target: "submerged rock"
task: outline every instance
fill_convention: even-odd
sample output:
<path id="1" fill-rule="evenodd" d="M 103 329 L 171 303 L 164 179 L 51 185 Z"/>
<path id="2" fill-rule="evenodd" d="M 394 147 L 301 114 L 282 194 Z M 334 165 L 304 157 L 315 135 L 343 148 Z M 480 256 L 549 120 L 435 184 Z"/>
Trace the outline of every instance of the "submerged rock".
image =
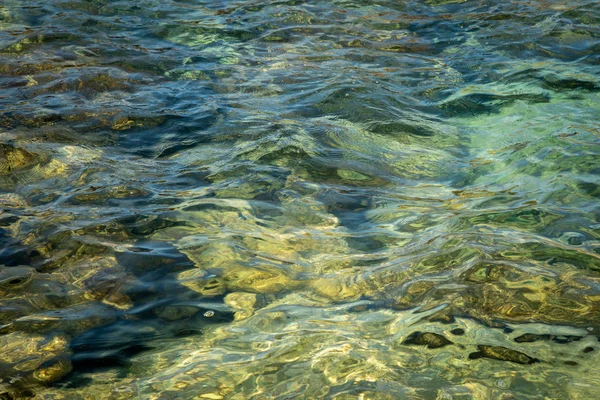
<path id="1" fill-rule="evenodd" d="M 253 293 L 239 292 L 234 292 L 228 294 L 224 299 L 225 304 L 232 308 L 235 312 L 235 319 L 238 320 L 245 319 L 251 316 L 254 312 L 257 307 L 258 300 L 258 296 Z"/>
<path id="2" fill-rule="evenodd" d="M 547 341 L 551 340 L 557 343 L 564 344 L 570 343 L 574 341 L 578 341 L 582 339 L 582 336 L 563 335 L 537 334 L 527 333 L 515 338 L 514 341 L 520 343 L 526 343 L 540 341 Z"/>
<path id="3" fill-rule="evenodd" d="M 112 306 L 118 309 L 128 309 L 132 307 L 132 301 L 127 295 L 122 292 L 123 283 L 131 279 L 124 271 L 117 267 L 115 268 L 98 270 L 97 273 L 85 279 L 81 282 L 86 293 L 86 298 L 93 300 L 100 300 L 104 303 Z"/>
<path id="4" fill-rule="evenodd" d="M 62 282 L 59 277 L 51 274 L 38 273 L 32 267 L 18 266 L 12 267 L 0 266 L 0 295 L 6 302 L 6 307 L 10 307 L 10 304 L 15 304 L 28 305 L 23 309 L 40 310 L 54 310 L 69 306 L 80 301 L 81 297 L 75 292 L 73 292 L 74 287 L 66 282 Z M 0 318 L 0 321 L 11 323 L 16 321 Z M 2 326 L 0 332 L 8 330 L 7 326 Z M 22 306 L 16 306 L 17 310 Z M 13 315 L 20 315 L 19 312 Z M 8 309 L 7 313 L 11 314 Z"/>
<path id="5" fill-rule="evenodd" d="M 118 320 L 113 323 L 96 327 L 85 332 L 73 340 L 72 348 L 74 352 L 73 363 L 77 371 L 86 371 L 127 366 L 130 358 L 144 351 L 152 349 L 159 341 L 174 340 L 179 337 L 201 334 L 207 325 L 230 322 L 234 321 L 234 313 L 230 311 L 219 302 L 186 301 L 180 304 L 173 300 L 168 302 L 160 302 L 152 306 L 144 306 L 134 312 L 123 314 Z"/>
<path id="6" fill-rule="evenodd" d="M 585 76 L 581 78 L 569 76 L 558 76 L 553 74 L 549 74 L 541 78 L 543 88 L 559 92 L 565 91 L 566 92 L 570 92 L 574 90 L 591 91 L 598 91 L 600 87 L 597 83 L 593 82 L 591 76 L 589 81 Z"/>
<path id="7" fill-rule="evenodd" d="M 428 332 L 414 332 L 407 337 L 403 344 L 408 345 L 423 345 L 430 349 L 435 349 L 443 347 L 454 343 L 439 334 Z"/>
<path id="8" fill-rule="evenodd" d="M 209 296 L 220 295 L 229 292 L 240 291 L 261 294 L 280 293 L 292 290 L 300 285 L 300 282 L 289 277 L 282 272 L 274 269 L 245 268 L 241 266 L 221 271 L 220 276 L 207 275 L 205 271 L 199 270 L 191 270 L 182 272 L 179 276 L 179 280 L 183 286 L 203 295 Z"/>
<path id="9" fill-rule="evenodd" d="M 0 189 L 7 189 L 12 188 L 18 185 L 26 185 L 38 181 L 64 175 L 67 172 L 68 166 L 62 162 L 55 159 L 51 159 L 48 155 L 34 152 L 6 143 L 0 143 Z"/>
<path id="10" fill-rule="evenodd" d="M 28 284 L 36 273 L 34 268 L 23 266 L 16 267 L 0 267 L 0 294 L 4 296 L 17 290 L 22 288 Z"/>
<path id="11" fill-rule="evenodd" d="M 70 354 L 68 338 L 64 335 L 58 334 L 48 337 L 37 335 L 31 335 L 18 332 L 0 336 L 0 393 L 7 393 L 16 398 L 26 397 L 30 387 L 39 384 L 47 384 L 57 381 L 71 371 L 72 366 L 68 358 Z"/>
<path id="12" fill-rule="evenodd" d="M 554 275 L 546 273 L 537 273 L 535 264 L 521 260 L 531 254 L 531 258 L 536 257 L 549 259 L 560 251 L 567 256 L 567 250 L 552 246 L 538 251 L 529 253 L 526 244 L 520 244 L 518 249 L 503 252 L 502 256 L 516 260 L 521 265 L 517 267 L 506 262 L 477 262 L 459 275 L 459 280 L 464 286 L 457 292 L 452 293 L 453 298 L 449 312 L 455 315 L 467 315 L 494 327 L 498 320 L 513 323 L 537 322 L 558 325 L 569 325 L 584 328 L 590 327 L 597 329 L 596 325 L 600 311 L 595 297 L 586 294 L 592 287 L 587 281 L 585 274 L 570 266 L 568 274 Z M 518 342 L 526 342 L 538 340 L 551 340 L 555 342 L 570 342 L 578 338 L 568 337 L 533 336 L 529 334 L 514 340 Z M 569 250 L 569 256 L 573 256 L 573 261 L 590 267 L 597 261 L 585 253 Z M 427 295 L 445 297 L 447 294 L 434 287 Z M 564 265 L 570 260 L 564 259 Z"/>
<path id="13" fill-rule="evenodd" d="M 479 352 L 471 353 L 469 356 L 470 359 L 487 358 L 503 361 L 507 361 L 520 364 L 532 364 L 541 361 L 518 351 L 506 348 L 507 347 L 498 346 L 478 345 Z"/>
<path id="14" fill-rule="evenodd" d="M 43 157 L 18 147 L 5 143 L 0 143 L 0 175 L 7 175 L 13 172 L 28 168 L 38 164 L 43 161 Z"/>

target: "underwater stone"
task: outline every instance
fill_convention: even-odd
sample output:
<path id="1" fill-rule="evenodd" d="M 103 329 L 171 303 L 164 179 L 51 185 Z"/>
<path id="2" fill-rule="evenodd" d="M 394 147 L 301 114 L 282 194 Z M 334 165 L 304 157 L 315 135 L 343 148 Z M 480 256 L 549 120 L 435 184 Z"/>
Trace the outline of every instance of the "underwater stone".
<path id="1" fill-rule="evenodd" d="M 526 343 L 544 340 L 549 340 L 551 335 L 544 335 L 528 334 L 524 334 L 514 339 L 515 342 L 522 343 Z"/>
<path id="2" fill-rule="evenodd" d="M 294 280 L 275 268 L 270 269 L 246 268 L 237 268 L 226 272 L 224 275 L 224 279 L 230 289 L 262 294 L 275 293 L 288 291 L 298 287 L 299 282 Z"/>
<path id="3" fill-rule="evenodd" d="M 159 318 L 170 321 L 174 321 L 184 319 L 191 317 L 196 314 L 200 311 L 197 307 L 189 306 L 165 306 L 167 307 L 156 308 L 155 313 Z"/>
<path id="4" fill-rule="evenodd" d="M 63 359 L 53 360 L 42 365 L 42 368 L 38 369 L 33 373 L 33 377 L 37 380 L 43 383 L 50 383 L 56 381 L 65 376 L 72 371 L 72 365 L 70 361 L 65 358 L 61 358 Z"/>
<path id="5" fill-rule="evenodd" d="M 4 295 L 8 292 L 13 292 L 14 290 L 21 289 L 28 284 L 36 273 L 35 269 L 30 267 L 21 266 L 17 267 L 0 267 L 0 293 Z"/>
<path id="6" fill-rule="evenodd" d="M 560 241 L 568 244 L 574 246 L 579 246 L 585 243 L 586 239 L 586 236 L 578 232 L 566 232 L 561 235 L 559 239 Z"/>
<path id="7" fill-rule="evenodd" d="M 230 293 L 224 298 L 224 303 L 230 307 L 235 311 L 235 320 L 245 319 L 249 317 L 253 314 L 256 307 L 257 299 L 257 295 L 253 293 L 239 292 L 233 292 L 235 293 Z"/>
<path id="8" fill-rule="evenodd" d="M 122 310 L 131 308 L 133 304 L 130 298 L 122 292 L 123 283 L 127 281 L 127 276 L 124 271 L 116 269 L 99 270 L 96 274 L 91 276 L 83 281 L 83 286 L 86 291 L 86 298 L 93 300 L 102 300 L 102 302 Z"/>
<path id="9" fill-rule="evenodd" d="M 522 343 L 532 342 L 546 340 L 551 340 L 557 343 L 561 344 L 565 344 L 580 340 L 583 338 L 580 336 L 559 335 L 541 334 L 534 334 L 528 333 L 520 336 L 514 339 L 515 342 Z"/>
<path id="10" fill-rule="evenodd" d="M 0 270 L 2 275 L 2 282 L 0 282 L 0 294 L 5 299 L 11 299 L 11 301 L 17 301 L 17 299 L 22 299 L 36 308 L 50 310 L 67 306 L 80 300 L 80 296 L 73 296 L 72 286 L 59 280 L 59 277 L 51 274 L 37 273 L 33 268 L 27 267 L 2 267 Z"/>
<path id="11" fill-rule="evenodd" d="M 28 151 L 6 143 L 0 143 L 0 175 L 4 175 L 9 174 L 14 171 L 27 168 L 37 164 L 42 161 L 41 157 Z"/>
<path id="12" fill-rule="evenodd" d="M 503 361 L 507 361 L 522 364 L 532 364 L 541 360 L 536 359 L 518 351 L 506 348 L 507 347 L 498 346 L 478 345 L 479 352 L 471 353 L 469 356 L 470 359 L 487 358 Z"/>
<path id="13" fill-rule="evenodd" d="M 115 322 L 95 327 L 74 338 L 72 345 L 74 352 L 72 359 L 76 370 L 90 371 L 128 366 L 132 357 L 153 348 L 156 341 L 199 334 L 209 325 L 232 322 L 234 318 L 234 313 L 223 307 L 221 303 L 199 302 L 190 301 L 188 305 L 196 309 L 196 313 L 191 313 L 189 309 L 182 313 L 177 314 L 177 303 L 145 308 L 138 312 L 121 315 Z"/>
<path id="14" fill-rule="evenodd" d="M 593 351 L 596 350 L 592 347 L 587 347 L 583 349 L 584 354 L 585 353 L 588 353 Z"/>
<path id="15" fill-rule="evenodd" d="M 11 378 L 6 380 L 0 379 L 0 392 L 14 393 L 16 398 L 25 396 L 23 391 L 33 385 L 48 384 L 61 378 L 71 371 L 72 367 L 68 357 L 70 356 L 69 341 L 65 335 L 59 334 L 53 336 L 31 335 L 17 332 L 0 336 L 0 363 L 2 375 Z"/>
<path id="16" fill-rule="evenodd" d="M 435 349 L 443 347 L 454 343 L 450 341 L 443 336 L 439 334 L 428 332 L 414 332 L 407 337 L 403 344 L 408 345 L 424 345 L 431 349 Z"/>
<path id="17" fill-rule="evenodd" d="M 189 269 L 178 274 L 178 280 L 181 285 L 193 291 L 206 296 L 214 296 L 224 294 L 226 290 L 226 288 L 221 278 L 215 276 L 202 269 L 196 268 Z"/>

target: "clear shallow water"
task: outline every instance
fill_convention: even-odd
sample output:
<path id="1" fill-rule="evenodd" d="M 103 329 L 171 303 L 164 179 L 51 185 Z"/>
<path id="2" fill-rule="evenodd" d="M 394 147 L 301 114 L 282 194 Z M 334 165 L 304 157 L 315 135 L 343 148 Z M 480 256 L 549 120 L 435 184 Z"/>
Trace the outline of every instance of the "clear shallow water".
<path id="1" fill-rule="evenodd" d="M 296 1 L 214 2 L 190 1 L 4 1 L 0 7 L 0 163 L 0 393 L 6 398 L 182 398 L 489 399 L 587 399 L 599 397 L 600 265 L 599 219 L 600 9 L 595 2 L 526 1 L 522 2 L 437 1 L 423 2 Z"/>

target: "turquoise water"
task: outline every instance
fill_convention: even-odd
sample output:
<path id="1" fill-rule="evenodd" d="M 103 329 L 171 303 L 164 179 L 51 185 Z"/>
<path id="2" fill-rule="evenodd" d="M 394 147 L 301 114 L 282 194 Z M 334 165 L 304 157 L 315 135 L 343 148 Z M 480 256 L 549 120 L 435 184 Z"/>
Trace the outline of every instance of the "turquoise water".
<path id="1" fill-rule="evenodd" d="M 115 1 L 3 0 L 0 13 L 0 398 L 81 399 L 591 399 L 600 397 L 600 204 L 600 5 L 591 1 L 321 1 Z"/>

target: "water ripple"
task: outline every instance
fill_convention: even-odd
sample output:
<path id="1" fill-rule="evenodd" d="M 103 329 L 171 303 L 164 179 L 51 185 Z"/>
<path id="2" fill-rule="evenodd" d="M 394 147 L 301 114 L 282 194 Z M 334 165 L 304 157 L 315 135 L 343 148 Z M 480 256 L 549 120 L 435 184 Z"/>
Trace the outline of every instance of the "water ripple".
<path id="1" fill-rule="evenodd" d="M 600 378 L 596 372 L 600 315 L 599 162 L 599 9 L 597 2 L 428 0 L 424 1 L 146 1 L 142 2 L 7 0 L 0 6 L 0 346 L 0 397 L 107 398 L 411 398 L 596 398 Z"/>

